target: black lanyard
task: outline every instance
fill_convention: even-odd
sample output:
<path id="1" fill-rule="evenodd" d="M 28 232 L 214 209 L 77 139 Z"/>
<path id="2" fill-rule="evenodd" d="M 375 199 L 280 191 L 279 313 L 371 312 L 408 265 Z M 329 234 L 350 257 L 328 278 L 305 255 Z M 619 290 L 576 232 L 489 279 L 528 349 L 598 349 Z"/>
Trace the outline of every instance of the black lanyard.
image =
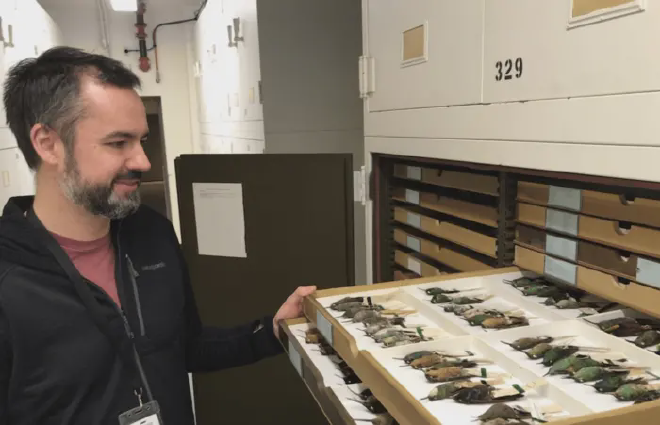
<path id="1" fill-rule="evenodd" d="M 52 235 L 43 225 L 31 207 L 27 213 L 27 219 L 41 233 L 46 246 L 73 283 L 74 289 L 96 325 L 109 340 L 124 364 L 130 370 L 132 377 L 134 390 L 140 399 L 142 388 L 146 390 L 146 397 L 148 401 L 154 400 L 152 395 L 139 359 L 126 318 L 120 310 L 119 312 L 126 328 L 126 334 L 120 334 L 113 332 L 108 319 L 103 313 L 90 288 L 76 268 L 69 257 Z"/>

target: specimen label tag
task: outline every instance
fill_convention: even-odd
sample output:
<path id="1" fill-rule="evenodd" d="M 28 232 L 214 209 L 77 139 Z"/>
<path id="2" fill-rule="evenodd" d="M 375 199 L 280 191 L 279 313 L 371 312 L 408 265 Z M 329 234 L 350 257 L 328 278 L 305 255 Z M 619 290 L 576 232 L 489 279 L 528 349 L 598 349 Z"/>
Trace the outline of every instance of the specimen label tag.
<path id="1" fill-rule="evenodd" d="M 560 207 L 575 211 L 581 211 L 581 204 L 582 196 L 581 190 L 577 189 L 560 187 L 554 186 L 550 186 L 549 190 L 548 205 Z"/>
<path id="2" fill-rule="evenodd" d="M 288 343 L 288 348 L 289 358 L 294 367 L 298 372 L 301 377 L 303 376 L 302 365 L 302 359 L 300 355 L 292 343 L 290 339 Z"/>
<path id="3" fill-rule="evenodd" d="M 406 189 L 406 194 L 405 196 L 406 202 L 413 204 L 419 205 L 420 201 L 420 193 L 417 191 L 409 189 Z"/>
<path id="4" fill-rule="evenodd" d="M 407 224 L 414 227 L 419 228 L 421 228 L 421 216 L 417 214 L 409 212 L 407 214 Z"/>
<path id="5" fill-rule="evenodd" d="M 332 325 L 325 317 L 320 310 L 317 310 L 317 319 L 316 323 L 319 330 L 321 334 L 331 347 L 333 345 L 333 332 Z"/>
<path id="6" fill-rule="evenodd" d="M 421 167 L 408 166 L 407 169 L 407 178 L 414 180 L 421 180 L 422 175 L 422 171 Z"/>
<path id="7" fill-rule="evenodd" d="M 574 236 L 578 235 L 579 218 L 577 214 L 570 213 L 563 211 L 556 210 L 549 208 L 546 211 L 546 228 Z"/>

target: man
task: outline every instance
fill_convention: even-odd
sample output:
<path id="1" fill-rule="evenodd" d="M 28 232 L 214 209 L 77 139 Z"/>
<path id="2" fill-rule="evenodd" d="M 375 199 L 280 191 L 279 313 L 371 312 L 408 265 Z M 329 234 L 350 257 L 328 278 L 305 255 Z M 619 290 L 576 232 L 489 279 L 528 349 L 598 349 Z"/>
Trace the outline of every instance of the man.
<path id="1" fill-rule="evenodd" d="M 128 424 L 136 421 L 136 407 L 152 415 L 160 407 L 160 421 L 169 425 L 193 424 L 187 372 L 204 372 L 248 364 L 282 352 L 276 337 L 278 320 L 301 316 L 301 299 L 315 290 L 314 286 L 298 288 L 274 315 L 234 329 L 205 328 L 201 325 L 177 238 L 169 221 L 140 204 L 139 187 L 141 174 L 151 167 L 141 145 L 148 134 L 146 114 L 136 89 L 140 79 L 115 60 L 64 47 L 51 49 L 36 59 L 24 60 L 11 69 L 6 79 L 4 99 L 8 123 L 29 166 L 36 171 L 36 196 L 12 198 L 5 207 L 0 223 L 0 424 L 12 425 L 117 424 L 121 414 Z"/>

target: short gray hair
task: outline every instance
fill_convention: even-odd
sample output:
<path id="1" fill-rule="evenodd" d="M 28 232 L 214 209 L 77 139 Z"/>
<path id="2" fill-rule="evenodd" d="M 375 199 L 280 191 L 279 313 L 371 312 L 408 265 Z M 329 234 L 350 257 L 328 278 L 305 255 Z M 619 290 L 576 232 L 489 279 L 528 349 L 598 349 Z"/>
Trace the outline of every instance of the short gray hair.
<path id="1" fill-rule="evenodd" d="M 91 54 L 72 47 L 57 47 L 48 50 L 39 57 L 22 60 L 10 69 L 4 87 L 4 103 L 7 122 L 30 169 L 36 170 L 40 163 L 40 158 L 32 145 L 30 131 L 35 124 L 41 123 L 56 132 L 65 144 L 68 151 L 72 152 L 75 136 L 75 126 L 84 113 L 84 105 L 80 100 L 80 81 L 83 76 L 90 76 L 102 84 L 107 84 L 115 87 L 131 89 L 140 88 L 140 78 L 118 61 L 101 55 Z"/>

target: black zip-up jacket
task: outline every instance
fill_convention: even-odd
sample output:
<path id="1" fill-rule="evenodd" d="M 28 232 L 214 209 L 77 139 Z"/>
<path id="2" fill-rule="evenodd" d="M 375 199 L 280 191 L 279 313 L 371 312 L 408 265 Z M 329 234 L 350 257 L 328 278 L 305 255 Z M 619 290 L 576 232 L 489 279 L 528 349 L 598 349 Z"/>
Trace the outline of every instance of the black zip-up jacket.
<path id="1" fill-rule="evenodd" d="M 100 424 L 117 425 L 120 414 L 139 405 L 134 389 L 135 367 L 127 367 L 108 338 L 95 324 L 63 269 L 45 245 L 45 238 L 50 236 L 27 220 L 26 211 L 32 207 L 33 197 L 18 197 L 9 200 L 0 219 L 0 425 L 81 425 Z M 146 207 L 141 207 L 135 214 L 111 224 L 111 234 L 116 256 L 116 278 L 122 309 L 118 307 L 101 288 L 85 279 L 116 337 L 131 341 L 122 316 L 126 318 L 149 385 L 161 409 L 163 422 L 167 425 L 188 425 L 193 423 L 188 372 L 205 372 L 249 364 L 283 351 L 273 333 L 272 317 L 266 317 L 246 325 L 229 329 L 202 327 L 193 296 L 186 267 L 171 222 Z"/>

